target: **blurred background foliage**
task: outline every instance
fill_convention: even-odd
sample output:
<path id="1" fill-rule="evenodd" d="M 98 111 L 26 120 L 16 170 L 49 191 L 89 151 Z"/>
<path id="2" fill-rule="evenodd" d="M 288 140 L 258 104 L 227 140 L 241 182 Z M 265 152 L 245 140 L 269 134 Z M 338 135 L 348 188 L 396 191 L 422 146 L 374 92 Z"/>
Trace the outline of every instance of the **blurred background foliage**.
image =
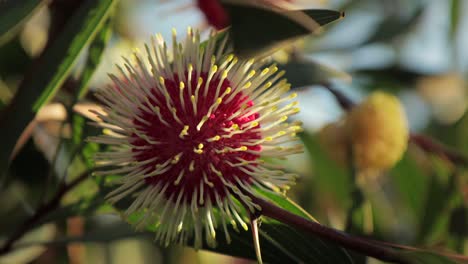
<path id="1" fill-rule="evenodd" d="M 339 165 L 328 156 L 319 141 L 318 133 L 323 126 L 341 119 L 345 112 L 328 88 L 332 88 L 357 103 L 374 90 L 383 90 L 399 97 L 404 106 L 412 133 L 425 134 L 464 155 L 468 155 L 467 79 L 468 75 L 468 31 L 467 0 L 308 0 L 291 0 L 288 7 L 305 9 L 320 8 L 346 11 L 346 17 L 284 47 L 273 54 L 273 58 L 287 71 L 287 77 L 299 95 L 301 111 L 295 118 L 304 122 L 305 132 L 301 135 L 307 152 L 289 159 L 285 166 L 302 175 L 288 195 L 323 224 L 355 234 L 394 243 L 409 245 L 449 254 L 468 255 L 468 172 L 465 165 L 425 151 L 417 144 L 411 144 L 403 158 L 395 167 L 362 184 L 358 185 L 352 168 Z M 36 207 L 53 196 L 65 179 L 74 179 L 92 167 L 88 158 L 100 147 L 83 141 L 85 137 L 100 132 L 86 125 L 86 121 L 80 114 L 92 107 L 95 98 L 87 90 L 96 90 L 110 83 L 107 72 L 116 72 L 114 65 L 122 62 L 121 56 L 128 56 L 135 47 L 142 47 L 152 34 L 160 32 L 168 40 L 173 27 L 179 32 L 185 32 L 187 26 L 204 29 L 204 36 L 208 34 L 209 27 L 195 0 L 121 0 L 102 23 L 92 42 L 86 44 L 76 63 L 70 63 L 71 76 L 64 81 L 53 99 L 43 107 L 26 131 L 30 137 L 22 137 L 0 191 L 0 237 L 6 237 L 25 219 L 33 214 Z M 64 197 L 61 208 L 36 223 L 38 227 L 21 239 L 17 250 L 0 258 L 0 263 L 247 263 L 252 261 L 176 246 L 161 248 L 154 245 L 150 235 L 136 233 L 116 215 L 113 208 L 103 204 L 99 188 L 105 185 L 105 180 L 88 179 Z M 20 1 L 30 5 L 21 25 L 6 33 L 0 25 L 0 110 L 10 103 L 22 80 L 45 48 L 50 38 L 56 38 L 68 18 L 78 7 L 80 1 L 56 1 L 49 4 Z M 241 28 L 240 32 L 284 32 L 280 25 L 270 28 L 268 23 L 252 20 L 251 29 Z M 283 235 L 280 225 L 277 230 L 266 230 L 275 243 Z M 250 39 L 240 39 L 244 48 L 249 49 Z M 253 251 L 236 254 L 254 259 Z M 356 263 L 363 263 L 363 257 L 351 255 Z M 0 11 L 0 21 L 7 16 Z M 233 13 L 239 19 L 249 19 Z"/>

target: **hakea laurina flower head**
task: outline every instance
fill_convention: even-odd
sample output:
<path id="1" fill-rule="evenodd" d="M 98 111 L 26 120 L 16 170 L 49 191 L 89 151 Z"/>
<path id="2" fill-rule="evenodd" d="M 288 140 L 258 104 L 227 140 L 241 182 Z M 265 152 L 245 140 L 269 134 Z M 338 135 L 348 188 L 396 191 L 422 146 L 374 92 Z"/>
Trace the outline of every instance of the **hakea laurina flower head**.
<path id="1" fill-rule="evenodd" d="M 141 215 L 136 225 L 139 229 L 153 224 L 156 228 L 156 239 L 166 245 L 175 242 L 183 243 L 193 238 L 195 247 L 201 247 L 204 236 L 208 245 L 215 246 L 215 230 L 221 227 L 229 243 L 230 238 L 227 225 L 247 227 L 242 214 L 259 208 L 250 198 L 257 188 L 273 191 L 284 191 L 295 180 L 295 175 L 283 172 L 275 165 L 265 162 L 264 157 L 281 159 L 290 154 L 302 152 L 301 146 L 289 143 L 296 140 L 296 133 L 301 130 L 300 122 L 287 123 L 288 116 L 298 112 L 297 102 L 291 102 L 295 94 L 285 95 L 291 86 L 282 77 L 284 73 L 274 65 L 264 67 L 260 61 L 238 59 L 229 51 L 227 37 L 211 36 L 207 42 L 200 44 L 200 34 L 189 29 L 186 40 L 182 43 L 177 41 L 174 31 L 172 48 L 168 48 L 161 36 L 157 35 L 144 54 L 134 53 L 134 62 L 126 60 L 125 69 L 120 68 L 121 77 L 110 75 L 115 84 L 103 90 L 97 95 L 105 104 L 103 113 L 95 112 L 102 121 L 98 123 L 106 133 L 102 136 L 90 138 L 94 142 L 110 145 L 109 151 L 96 154 L 96 165 L 111 166 L 111 169 L 99 171 L 99 175 L 123 174 L 116 182 L 120 185 L 108 195 L 109 202 L 116 202 L 125 197 L 134 199 L 124 215 Z"/>

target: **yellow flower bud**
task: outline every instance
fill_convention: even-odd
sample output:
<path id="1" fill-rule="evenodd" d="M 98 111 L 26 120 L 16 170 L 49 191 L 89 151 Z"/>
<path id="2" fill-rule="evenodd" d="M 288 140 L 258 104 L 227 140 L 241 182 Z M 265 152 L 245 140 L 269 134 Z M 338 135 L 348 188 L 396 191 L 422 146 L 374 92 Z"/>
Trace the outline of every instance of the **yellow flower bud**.
<path id="1" fill-rule="evenodd" d="M 319 132 L 319 141 L 322 147 L 330 158 L 339 164 L 345 167 L 349 165 L 349 144 L 351 144 L 353 152 L 354 164 L 360 175 L 366 175 L 371 176 L 383 170 L 389 169 L 399 161 L 404 153 L 407 147 L 409 132 L 406 118 L 403 107 L 395 96 L 382 92 L 374 92 L 363 102 L 352 109 L 341 121 L 324 126 Z"/>
<path id="2" fill-rule="evenodd" d="M 406 116 L 403 108 L 399 100 L 393 95 L 382 92 L 373 92 L 365 101 L 353 108 L 346 118 L 346 127 L 350 135 L 352 142 L 354 158 L 356 166 L 361 172 L 374 172 L 391 168 L 400 160 L 407 147 L 409 132 Z"/>

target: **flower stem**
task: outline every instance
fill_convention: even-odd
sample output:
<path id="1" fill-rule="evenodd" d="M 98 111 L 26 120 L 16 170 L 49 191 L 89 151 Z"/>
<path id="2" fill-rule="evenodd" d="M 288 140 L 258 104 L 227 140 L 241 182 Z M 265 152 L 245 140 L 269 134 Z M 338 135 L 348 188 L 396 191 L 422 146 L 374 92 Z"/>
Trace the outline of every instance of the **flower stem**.
<path id="1" fill-rule="evenodd" d="M 409 260 L 394 250 L 366 240 L 362 238 L 352 236 L 334 229 L 322 225 L 316 222 L 311 221 L 294 214 L 275 205 L 259 197 L 252 197 L 253 201 L 262 207 L 262 215 L 275 219 L 284 223 L 301 229 L 311 234 L 338 244 L 344 247 L 365 255 L 370 256 L 383 261 L 405 264 L 410 262 Z"/>

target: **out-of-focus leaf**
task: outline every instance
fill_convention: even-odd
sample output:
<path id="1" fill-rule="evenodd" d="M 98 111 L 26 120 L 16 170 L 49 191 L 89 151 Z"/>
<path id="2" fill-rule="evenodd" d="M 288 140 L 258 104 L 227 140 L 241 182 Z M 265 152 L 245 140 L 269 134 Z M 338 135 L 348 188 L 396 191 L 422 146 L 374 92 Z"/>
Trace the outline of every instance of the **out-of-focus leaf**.
<path id="1" fill-rule="evenodd" d="M 448 224 L 451 211 L 453 208 L 451 201 L 457 196 L 455 175 L 445 166 L 442 161 L 434 157 L 432 163 L 434 167 L 438 167 L 432 175 L 428 175 L 429 179 L 427 198 L 425 203 L 424 214 L 420 219 L 421 219 L 419 234 L 419 240 L 430 244 L 439 240 L 443 234 L 447 232 Z"/>
<path id="2" fill-rule="evenodd" d="M 0 46 L 1 46 L 10 40 L 19 30 L 25 21 L 37 10 L 49 1 L 43 0 L 23 0 L 21 1 L 0 1 Z"/>
<path id="3" fill-rule="evenodd" d="M 346 81 L 351 81 L 351 76 L 346 73 L 326 66 L 312 61 L 292 61 L 285 64 L 282 64 L 277 67 L 286 71 L 285 76 L 291 84 L 292 87 L 296 88 L 303 87 L 309 85 L 313 85 L 322 84 L 333 79 L 338 79 Z"/>
<path id="4" fill-rule="evenodd" d="M 343 13 L 331 10 L 318 10 L 288 11 L 278 12 L 261 8 L 245 5 L 223 4 L 229 14 L 231 21 L 231 26 L 230 30 L 234 45 L 234 49 L 237 54 L 241 56 L 247 56 L 256 53 L 260 53 L 292 39 L 316 32 L 324 25 L 343 17 Z"/>
<path id="5" fill-rule="evenodd" d="M 82 72 L 78 88 L 77 99 L 80 99 L 84 97 L 89 89 L 88 84 L 91 78 L 101 59 L 104 50 L 110 38 L 112 32 L 112 28 L 113 18 L 111 14 L 104 25 L 94 39 L 89 48 L 87 60 L 83 72 Z"/>
<path id="6" fill-rule="evenodd" d="M 451 11 L 450 15 L 451 19 L 450 28 L 450 35 L 452 39 L 455 39 L 457 35 L 458 30 L 460 23 L 460 18 L 463 11 L 460 9 L 461 5 L 460 1 L 458 0 L 452 0 L 451 7 Z"/>
<path id="7" fill-rule="evenodd" d="M 325 154 L 326 153 L 321 147 L 316 137 L 310 133 L 304 132 L 300 134 L 300 135 L 305 147 L 309 153 L 309 156 L 313 165 L 315 185 L 318 191 L 322 191 L 335 199 L 338 204 L 346 209 L 349 205 L 351 186 L 350 178 L 345 169 L 340 167 Z"/>
<path id="8" fill-rule="evenodd" d="M 15 250 L 10 253 L 0 257 L 0 263 L 5 264 L 30 263 L 39 256 L 46 250 L 45 246 L 35 244 L 37 245 L 17 250 Z M 56 229 L 53 224 L 49 224 L 36 229 L 29 232 L 17 242 L 19 243 L 28 243 L 34 241 L 45 241 L 50 240 L 54 237 L 56 233 Z"/>
<path id="9" fill-rule="evenodd" d="M 429 179 L 421 170 L 408 153 L 402 158 L 402 159 L 391 171 L 392 178 L 394 182 L 399 196 L 402 201 L 402 204 L 408 208 L 412 213 L 414 218 L 413 220 L 422 219 L 426 199 L 428 191 Z"/>
<path id="10" fill-rule="evenodd" d="M 34 117 L 35 112 L 43 105 L 52 98 L 68 75 L 83 48 L 92 41 L 94 37 L 103 25 L 116 1 L 117 0 L 109 0 L 95 1 L 89 0 L 82 3 L 78 10 L 65 26 L 63 31 L 44 53 L 35 69 L 26 76 L 20 86 L 14 101 L 9 107 L 8 111 L 4 115 L 0 127 L 2 134 L 0 138 L 0 144 L 1 148 L 0 155 L 0 176 L 4 172 L 7 167 L 8 159 L 17 139 L 26 126 Z"/>
<path id="11" fill-rule="evenodd" d="M 409 251 L 402 254 L 411 262 L 409 263 L 418 264 L 455 264 L 458 263 L 444 256 L 435 254 L 431 252 L 417 251 Z"/>
<path id="12" fill-rule="evenodd" d="M 0 73 L 3 79 L 9 76 L 21 76 L 30 63 L 31 59 L 27 53 L 26 53 L 21 44 L 19 38 L 15 38 L 2 46 L 0 46 Z"/>

